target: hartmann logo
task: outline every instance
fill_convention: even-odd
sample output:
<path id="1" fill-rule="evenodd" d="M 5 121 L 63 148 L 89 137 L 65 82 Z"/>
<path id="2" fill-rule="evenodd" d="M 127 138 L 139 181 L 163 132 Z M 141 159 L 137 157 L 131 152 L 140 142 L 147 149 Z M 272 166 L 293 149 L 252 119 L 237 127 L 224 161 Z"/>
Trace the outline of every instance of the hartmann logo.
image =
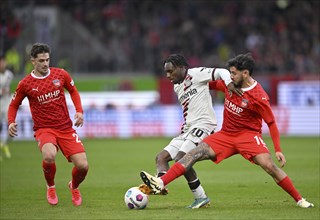
<path id="1" fill-rule="evenodd" d="M 51 99 L 57 98 L 59 96 L 60 92 L 60 90 L 55 90 L 57 91 L 50 92 L 46 94 L 38 96 L 37 97 L 38 101 L 41 103 L 46 103 L 47 101 L 51 101 Z"/>

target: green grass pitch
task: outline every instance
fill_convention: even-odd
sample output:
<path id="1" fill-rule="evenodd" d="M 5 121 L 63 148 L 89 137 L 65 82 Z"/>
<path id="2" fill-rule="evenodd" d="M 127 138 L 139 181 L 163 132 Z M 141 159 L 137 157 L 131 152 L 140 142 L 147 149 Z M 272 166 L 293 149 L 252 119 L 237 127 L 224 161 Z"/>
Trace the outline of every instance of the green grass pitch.
<path id="1" fill-rule="evenodd" d="M 168 187 L 170 192 L 167 196 L 150 196 L 148 207 L 144 210 L 128 210 L 124 203 L 124 194 L 128 188 L 141 184 L 139 173 L 142 169 L 151 173 L 155 173 L 155 155 L 169 142 L 169 138 L 111 139 L 89 139 L 83 140 L 86 147 L 90 169 L 87 178 L 80 187 L 83 198 L 83 205 L 79 207 L 74 207 L 71 202 L 71 196 L 67 186 L 68 182 L 71 178 L 72 164 L 68 163 L 61 153 L 58 153 L 57 162 L 56 185 L 59 202 L 57 206 L 51 207 L 46 200 L 46 188 L 41 166 L 41 155 L 35 141 L 11 141 L 11 148 L 12 158 L 1 161 L 1 168 L 0 219 L 320 219 L 319 184 L 319 137 L 310 138 L 284 137 L 282 141 L 282 147 L 287 160 L 284 170 L 290 176 L 296 187 L 302 195 L 315 204 L 315 209 L 302 209 L 297 207 L 291 197 L 281 190 L 268 175 L 257 166 L 250 163 L 239 156 L 234 156 L 217 165 L 209 161 L 198 162 L 195 166 L 202 184 L 212 201 L 211 207 L 197 210 L 189 210 L 184 208 L 192 202 L 193 198 L 183 177 L 171 183 Z M 273 153 L 270 137 L 265 139 Z"/>

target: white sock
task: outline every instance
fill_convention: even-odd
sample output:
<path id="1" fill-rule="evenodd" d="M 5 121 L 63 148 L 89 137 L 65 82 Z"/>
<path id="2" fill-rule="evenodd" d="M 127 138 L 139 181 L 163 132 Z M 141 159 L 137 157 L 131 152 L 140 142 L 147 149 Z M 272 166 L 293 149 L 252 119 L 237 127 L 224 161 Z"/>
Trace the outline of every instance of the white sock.
<path id="1" fill-rule="evenodd" d="M 159 184 L 162 190 L 163 188 L 164 190 L 164 184 L 161 178 L 159 176 L 157 179 Z"/>
<path id="2" fill-rule="evenodd" d="M 192 190 L 192 192 L 194 196 L 195 199 L 204 198 L 206 198 L 207 197 L 203 188 L 200 184 L 196 189 Z"/>

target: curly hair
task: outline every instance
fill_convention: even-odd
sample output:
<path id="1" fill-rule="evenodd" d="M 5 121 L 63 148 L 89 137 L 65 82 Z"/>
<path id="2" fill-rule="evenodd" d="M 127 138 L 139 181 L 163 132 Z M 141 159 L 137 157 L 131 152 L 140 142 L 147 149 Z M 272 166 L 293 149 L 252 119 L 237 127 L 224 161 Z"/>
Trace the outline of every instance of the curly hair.
<path id="1" fill-rule="evenodd" d="M 246 69 L 247 70 L 248 70 L 250 75 L 252 75 L 255 64 L 255 62 L 250 53 L 246 53 L 248 54 L 240 54 L 236 56 L 236 57 L 229 60 L 228 59 L 227 66 L 228 68 L 233 67 L 234 67 L 241 71 Z"/>
<path id="2" fill-rule="evenodd" d="M 188 67 L 189 65 L 186 60 L 184 56 L 177 54 L 173 54 L 169 56 L 165 59 L 164 64 L 167 63 L 171 62 L 172 63 L 174 67 L 181 66 L 183 66 Z"/>

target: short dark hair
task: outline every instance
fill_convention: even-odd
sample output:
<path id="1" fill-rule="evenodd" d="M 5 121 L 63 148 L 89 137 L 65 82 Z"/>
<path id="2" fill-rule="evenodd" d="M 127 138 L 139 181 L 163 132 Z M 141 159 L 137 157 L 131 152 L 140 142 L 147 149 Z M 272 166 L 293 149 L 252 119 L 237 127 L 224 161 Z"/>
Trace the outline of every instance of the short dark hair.
<path id="1" fill-rule="evenodd" d="M 227 66 L 228 68 L 233 67 L 234 67 L 241 71 L 246 69 L 248 70 L 250 75 L 253 73 L 254 68 L 255 64 L 254 60 L 251 55 L 252 54 L 249 53 L 245 54 L 240 54 L 236 56 L 236 57 L 229 60 L 228 59 Z"/>
<path id="2" fill-rule="evenodd" d="M 49 55 L 51 51 L 49 46 L 46 44 L 40 43 L 36 43 L 32 45 L 32 48 L 30 54 L 32 58 L 36 58 L 38 54 L 43 53 L 49 53 Z"/>
<path id="3" fill-rule="evenodd" d="M 188 67 L 189 65 L 186 60 L 184 56 L 177 54 L 172 54 L 166 58 L 164 62 L 164 64 L 167 63 L 171 62 L 172 63 L 174 67 L 181 66 L 183 66 Z"/>

